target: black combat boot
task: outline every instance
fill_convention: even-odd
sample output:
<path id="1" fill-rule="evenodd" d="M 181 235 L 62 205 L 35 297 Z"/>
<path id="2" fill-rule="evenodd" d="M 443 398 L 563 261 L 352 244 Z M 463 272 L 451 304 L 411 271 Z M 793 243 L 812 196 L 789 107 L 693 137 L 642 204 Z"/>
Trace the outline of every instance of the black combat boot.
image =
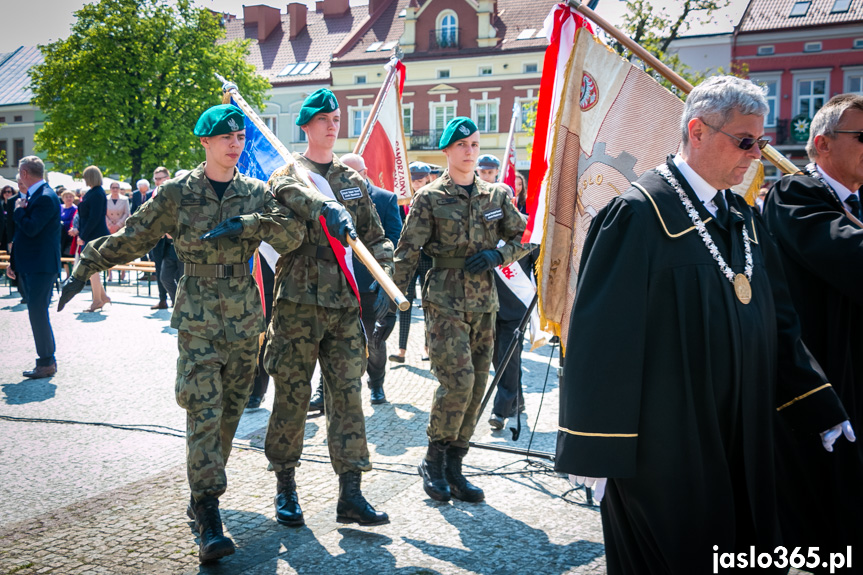
<path id="1" fill-rule="evenodd" d="M 304 520 L 303 513 L 298 502 L 298 497 L 296 492 L 295 473 L 295 467 L 276 473 L 277 481 L 277 493 L 274 499 L 277 523 L 293 527 L 298 527 L 304 525 Z"/>
<path id="2" fill-rule="evenodd" d="M 447 448 L 446 444 L 442 442 L 436 442 L 430 441 L 428 447 L 427 454 L 418 467 L 419 474 L 423 479 L 423 487 L 426 493 L 433 499 L 439 501 L 448 501 L 451 497 L 450 488 L 444 476 L 444 454 Z"/>
<path id="3" fill-rule="evenodd" d="M 468 447 L 457 447 L 450 445 L 447 449 L 445 455 L 445 479 L 449 486 L 452 496 L 460 500 L 468 502 L 480 502 L 484 500 L 484 494 L 483 490 L 467 481 L 461 471 L 462 461 L 468 451 Z"/>
<path id="4" fill-rule="evenodd" d="M 309 411 L 313 411 L 324 412 L 324 388 L 322 380 L 312 397 L 310 401 L 309 407 Z"/>
<path id="5" fill-rule="evenodd" d="M 196 503 L 193 495 L 190 494 L 190 498 L 188 506 L 186 511 L 188 516 L 190 520 L 195 521 L 195 509 Z"/>
<path id="6" fill-rule="evenodd" d="M 383 380 L 375 382 L 369 380 L 368 385 L 371 393 L 370 402 L 373 405 L 377 405 L 386 403 L 387 401 L 383 388 Z"/>
<path id="7" fill-rule="evenodd" d="M 199 547 L 199 563 L 204 564 L 210 563 L 235 552 L 234 542 L 223 534 L 223 528 L 218 507 L 218 498 L 208 496 L 196 502 L 194 511 L 196 526 L 199 533 L 200 542 Z"/>
<path id="8" fill-rule="evenodd" d="M 388 523 L 389 519 L 386 513 L 377 511 L 367 502 L 360 490 L 361 476 L 361 471 L 349 471 L 339 475 L 339 497 L 337 505 L 337 523 L 351 523 L 355 522 L 361 525 L 378 525 Z"/>

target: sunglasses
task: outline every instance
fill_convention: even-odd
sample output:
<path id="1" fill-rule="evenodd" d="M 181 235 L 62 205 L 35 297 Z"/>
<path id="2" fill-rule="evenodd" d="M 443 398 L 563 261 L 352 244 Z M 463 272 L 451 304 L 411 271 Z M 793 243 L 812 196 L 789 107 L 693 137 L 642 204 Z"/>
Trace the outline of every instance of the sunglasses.
<path id="1" fill-rule="evenodd" d="M 706 126 L 731 138 L 738 141 L 738 147 L 743 150 L 750 150 L 753 146 L 757 144 L 759 149 L 762 150 L 769 144 L 771 138 L 763 137 L 757 139 L 748 137 L 741 138 L 728 133 L 707 124 L 702 121 Z"/>
<path id="2" fill-rule="evenodd" d="M 861 143 L 863 143 L 863 131 L 851 130 L 834 130 L 835 133 L 843 133 L 856 134 L 857 136 L 857 140 Z"/>

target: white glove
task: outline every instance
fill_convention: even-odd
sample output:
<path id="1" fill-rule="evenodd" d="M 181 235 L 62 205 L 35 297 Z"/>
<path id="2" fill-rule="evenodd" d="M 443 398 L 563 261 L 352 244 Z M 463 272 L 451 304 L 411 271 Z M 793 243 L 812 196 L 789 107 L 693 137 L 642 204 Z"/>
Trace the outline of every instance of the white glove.
<path id="1" fill-rule="evenodd" d="M 833 452 L 833 444 L 843 433 L 847 440 L 851 442 L 856 442 L 856 437 L 854 431 L 849 421 L 847 420 L 825 431 L 820 433 L 822 444 L 826 451 Z"/>
<path id="2" fill-rule="evenodd" d="M 597 478 L 571 475 L 570 473 L 569 479 L 572 484 L 576 486 L 582 485 L 586 488 L 593 488 L 593 497 L 597 503 L 600 503 L 604 496 L 607 483 L 607 478 Z"/>

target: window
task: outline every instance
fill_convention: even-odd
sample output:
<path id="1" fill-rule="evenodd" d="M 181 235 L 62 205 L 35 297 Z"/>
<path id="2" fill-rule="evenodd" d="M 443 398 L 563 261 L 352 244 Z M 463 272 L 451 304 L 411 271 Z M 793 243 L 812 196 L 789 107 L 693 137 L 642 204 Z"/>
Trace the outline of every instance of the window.
<path id="1" fill-rule="evenodd" d="M 442 134 L 447 124 L 456 117 L 456 102 L 434 102 L 430 104 L 431 128 L 432 139 L 436 142 Z"/>
<path id="2" fill-rule="evenodd" d="M 407 104 L 402 103 L 402 108 L 403 131 L 406 136 L 412 134 L 413 130 L 413 103 Z"/>
<path id="3" fill-rule="evenodd" d="M 823 106 L 826 101 L 826 87 L 827 83 L 826 79 L 797 79 L 797 114 L 804 114 L 810 118 Z"/>
<path id="4" fill-rule="evenodd" d="M 277 128 L 278 128 L 277 116 L 273 115 L 266 116 L 261 116 L 261 118 L 270 130 L 274 135 L 278 136 Z"/>
<path id="5" fill-rule="evenodd" d="M 846 86 L 845 93 L 855 93 L 863 95 L 863 70 L 858 69 L 846 72 Z"/>
<path id="6" fill-rule="evenodd" d="M 292 102 L 290 108 L 291 112 L 289 125 L 291 132 L 290 138 L 292 143 L 305 143 L 308 141 L 305 133 L 300 126 L 295 125 L 296 124 L 303 101 Z"/>
<path id="7" fill-rule="evenodd" d="M 498 111 L 499 105 L 497 100 L 488 100 L 486 101 L 472 101 L 474 116 L 474 120 L 480 133 L 494 133 L 498 132 Z"/>
<path id="8" fill-rule="evenodd" d="M 856 49 L 863 49 L 863 38 L 859 39 L 855 39 L 853 42 L 853 48 Z M 0 122 L 4 121 L 0 118 Z"/>
<path id="9" fill-rule="evenodd" d="M 524 132 L 535 124 L 535 117 L 531 116 L 531 113 L 535 111 L 537 102 L 536 98 L 530 97 L 526 98 L 516 98 L 516 102 L 520 108 L 519 115 L 519 123 L 517 127 L 517 132 Z"/>
<path id="10" fill-rule="evenodd" d="M 6 121 L 6 120 L 5 116 L 0 116 L 0 123 L 5 123 Z"/>
<path id="11" fill-rule="evenodd" d="M 441 19 L 439 30 L 439 37 L 441 46 L 455 46 L 457 41 L 457 21 L 455 13 L 450 13 L 444 15 Z"/>
<path id="12" fill-rule="evenodd" d="M 289 76 L 306 75 L 310 73 L 315 69 L 316 69 L 320 62 L 300 62 L 288 64 L 277 76 Z"/>
<path id="13" fill-rule="evenodd" d="M 23 117 L 21 116 L 14 116 L 14 122 L 21 122 L 23 121 Z"/>
<path id="14" fill-rule="evenodd" d="M 831 9 L 831 13 L 841 13 L 848 12 L 851 4 L 851 0 L 835 0 Z"/>
<path id="15" fill-rule="evenodd" d="M 523 72 L 527 74 L 533 73 L 537 73 L 538 71 L 538 64 L 536 63 L 525 63 L 523 67 Z"/>
<path id="16" fill-rule="evenodd" d="M 14 166 L 19 166 L 20 160 L 24 158 L 24 139 L 13 139 L 13 158 Z"/>
<path id="17" fill-rule="evenodd" d="M 516 39 L 518 40 L 522 40 L 529 39 L 533 36 L 537 29 L 529 28 L 525 29 L 520 32 Z"/>
<path id="18" fill-rule="evenodd" d="M 772 55 L 775 53 L 775 49 L 773 45 L 769 45 L 767 46 L 759 46 L 757 50 L 757 55 L 761 56 Z"/>
<path id="19" fill-rule="evenodd" d="M 7 140 L 0 140 L 0 168 L 4 168 L 8 167 Z"/>
<path id="20" fill-rule="evenodd" d="M 480 66 L 479 69 L 479 75 L 482 76 L 491 76 L 492 74 L 492 66 Z"/>
<path id="21" fill-rule="evenodd" d="M 443 79 L 450 78 L 450 70 L 448 69 L 441 69 L 437 70 L 437 78 L 439 79 Z"/>
<path id="22" fill-rule="evenodd" d="M 362 132 L 364 126 L 371 112 L 371 107 L 358 107 L 356 108 L 350 108 L 351 130 L 350 137 L 358 137 Z"/>
<path id="23" fill-rule="evenodd" d="M 374 42 L 364 51 L 369 52 L 373 52 L 378 50 L 383 44 L 383 42 Z"/>
<path id="24" fill-rule="evenodd" d="M 811 4 L 811 1 L 798 1 L 793 4 L 789 17 L 802 17 L 806 15 Z"/>
<path id="25" fill-rule="evenodd" d="M 808 42 L 804 44 L 803 52 L 818 52 L 822 50 L 822 44 L 819 40 L 819 42 Z"/>
<path id="26" fill-rule="evenodd" d="M 779 101 L 778 94 L 779 76 L 772 78 L 753 78 L 753 81 L 764 88 L 764 93 L 770 110 L 764 120 L 764 127 L 775 127 Z"/>
<path id="27" fill-rule="evenodd" d="M 365 75 L 356 75 L 354 78 L 354 83 L 357 84 L 365 84 L 367 83 L 367 79 Z"/>

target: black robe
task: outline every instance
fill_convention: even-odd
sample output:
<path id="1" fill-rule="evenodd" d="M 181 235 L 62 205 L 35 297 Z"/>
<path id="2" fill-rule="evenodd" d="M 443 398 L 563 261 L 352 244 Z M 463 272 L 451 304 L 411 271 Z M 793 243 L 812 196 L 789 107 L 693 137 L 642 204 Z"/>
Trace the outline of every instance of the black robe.
<path id="1" fill-rule="evenodd" d="M 764 219 L 779 246 L 793 301 L 800 317 L 802 337 L 842 400 L 858 437 L 863 431 L 863 230 L 847 217 L 841 203 L 822 182 L 809 176 L 786 176 L 773 189 L 765 202 Z M 863 572 L 863 437 L 853 444 L 840 439 L 834 447 L 834 453 L 826 453 L 817 438 L 801 436 L 780 420 L 777 435 L 778 471 L 784 478 L 778 489 L 783 536 L 789 546 L 819 546 L 823 552 L 843 552 L 851 544 L 856 554 L 853 573 Z"/>
<path id="2" fill-rule="evenodd" d="M 687 193 L 733 272 L 743 272 L 745 263 L 741 228 L 745 225 L 753 242 L 752 302 L 744 306 L 708 251 L 684 209 L 677 193 L 652 169 L 637 181 L 648 193 L 634 187 L 608 204 L 593 220 L 584 246 L 561 387 L 556 469 L 571 474 L 610 478 L 602 507 L 608 573 L 711 573 L 715 545 L 720 553 L 747 551 L 754 544 L 759 552 L 771 552 L 780 543 L 776 513 L 773 458 L 773 421 L 777 410 L 814 436 L 845 419 L 844 409 L 799 338 L 799 326 L 779 263 L 779 255 L 759 217 L 739 198 L 731 199 L 731 234 L 714 220 L 670 160 L 668 165 Z"/>

